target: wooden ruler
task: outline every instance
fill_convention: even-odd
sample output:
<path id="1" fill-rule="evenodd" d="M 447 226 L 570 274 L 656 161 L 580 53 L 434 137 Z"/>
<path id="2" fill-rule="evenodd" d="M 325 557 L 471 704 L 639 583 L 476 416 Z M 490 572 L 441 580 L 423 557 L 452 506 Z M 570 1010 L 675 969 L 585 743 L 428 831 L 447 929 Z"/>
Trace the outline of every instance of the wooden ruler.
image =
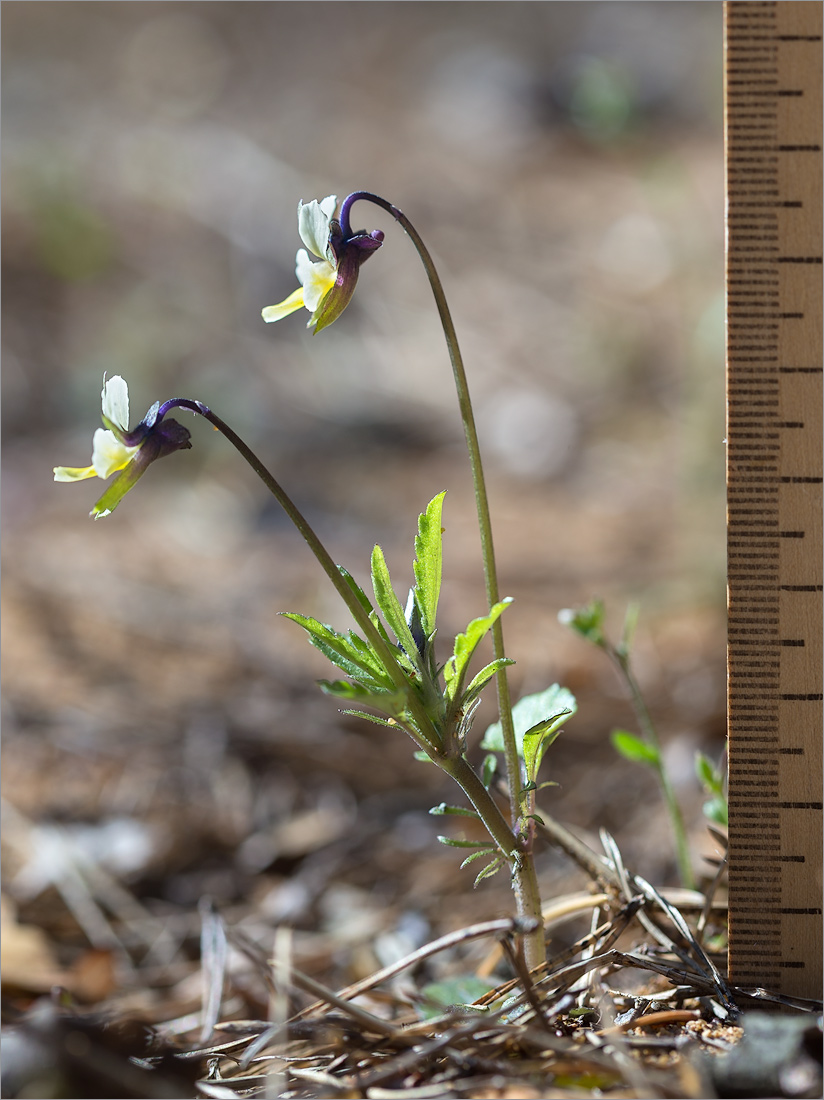
<path id="1" fill-rule="evenodd" d="M 725 8 L 725 109 L 727 209 L 727 340 L 728 630 L 730 981 L 810 999 L 822 996 L 822 538 L 822 2 L 726 0 Z"/>

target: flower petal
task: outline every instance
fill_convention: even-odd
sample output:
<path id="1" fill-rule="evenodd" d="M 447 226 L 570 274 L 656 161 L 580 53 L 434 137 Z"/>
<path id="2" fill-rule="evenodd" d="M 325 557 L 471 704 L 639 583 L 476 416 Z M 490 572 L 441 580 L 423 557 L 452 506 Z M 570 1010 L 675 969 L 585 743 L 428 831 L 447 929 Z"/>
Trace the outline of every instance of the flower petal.
<path id="1" fill-rule="evenodd" d="M 55 482 L 73 482 L 89 478 L 98 476 L 95 468 L 91 466 L 84 468 L 70 468 L 61 466 L 53 468 Z"/>
<path id="2" fill-rule="evenodd" d="M 93 444 L 92 466 L 98 477 L 105 479 L 115 472 L 124 468 L 140 448 L 124 446 L 111 431 L 104 429 L 97 429 L 94 435 Z"/>
<path id="3" fill-rule="evenodd" d="M 304 296 L 303 287 L 300 287 L 284 300 L 277 304 L 266 307 L 262 310 L 262 316 L 265 322 L 271 322 L 276 321 L 296 311 L 304 305 Z"/>
<path id="4" fill-rule="evenodd" d="M 305 307 L 311 312 L 315 311 L 336 282 L 337 274 L 336 268 L 326 260 L 312 261 L 305 250 L 300 250 L 297 255 L 296 270 L 297 275 L 303 286 L 303 299 Z"/>
<path id="5" fill-rule="evenodd" d="M 104 421 L 108 421 L 115 427 L 123 431 L 127 431 L 129 422 L 129 403 L 127 382 L 120 376 L 116 375 L 109 379 L 104 378 L 104 386 L 101 396 Z"/>
<path id="6" fill-rule="evenodd" d="M 337 198 L 333 194 L 320 201 L 314 200 L 307 204 L 299 202 L 298 211 L 299 234 L 307 248 L 317 257 L 329 259 L 329 223 L 337 205 Z"/>

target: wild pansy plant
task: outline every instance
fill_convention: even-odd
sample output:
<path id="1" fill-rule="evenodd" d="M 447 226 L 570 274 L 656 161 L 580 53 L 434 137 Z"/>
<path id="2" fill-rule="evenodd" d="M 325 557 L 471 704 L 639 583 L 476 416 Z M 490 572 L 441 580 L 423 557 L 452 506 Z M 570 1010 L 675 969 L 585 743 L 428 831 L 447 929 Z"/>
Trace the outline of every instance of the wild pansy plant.
<path id="1" fill-rule="evenodd" d="M 92 465 L 84 469 L 55 468 L 55 480 L 69 481 L 120 474 L 91 512 L 96 518 L 110 513 L 154 459 L 190 445 L 188 430 L 165 416 L 175 407 L 201 415 L 230 440 L 285 510 L 348 608 L 357 629 L 340 632 L 310 616 L 288 613 L 307 633 L 310 640 L 347 678 L 321 682 L 322 690 L 347 704 L 345 711 L 408 734 L 416 744 L 419 757 L 436 764 L 460 785 L 472 808 L 440 805 L 431 812 L 475 817 L 485 826 L 489 840 L 441 838 L 444 843 L 471 850 L 463 863 L 486 860 L 475 883 L 506 866 L 510 871 L 523 933 L 525 962 L 533 968 L 545 960 L 540 898 L 533 856 L 537 776 L 544 754 L 576 707 L 573 695 L 556 685 L 511 707 L 506 668 L 513 662 L 505 655 L 501 616 L 512 600 L 499 596 L 489 507 L 478 439 L 465 371 L 447 302 L 430 254 L 408 217 L 387 201 L 369 192 L 354 192 L 343 201 L 336 219 L 336 196 L 298 205 L 298 230 L 305 247 L 297 252 L 296 271 L 301 286 L 283 301 L 262 311 L 265 321 L 277 321 L 304 307 L 311 314 L 308 324 L 316 333 L 336 321 L 351 300 L 362 264 L 384 244 L 383 231 L 351 230 L 351 211 L 357 201 L 367 201 L 389 213 L 412 240 L 429 278 L 449 352 L 473 477 L 485 578 L 487 609 L 458 634 L 446 662 L 439 663 L 435 650 L 442 569 L 442 493 L 434 497 L 419 518 L 415 541 L 414 582 L 404 606 L 395 591 L 382 549 L 375 545 L 371 562 L 371 597 L 333 559 L 282 487 L 240 437 L 202 402 L 181 398 L 154 404 L 138 427 L 129 433 L 127 384 L 117 377 L 103 384 L 103 431 L 96 432 Z M 481 745 L 489 751 L 479 776 L 467 758 L 468 736 L 481 691 L 495 679 L 500 720 L 488 728 Z M 507 818 L 495 798 L 496 752 L 503 753 L 509 806 Z M 480 642 L 491 634 L 494 659 L 473 675 L 470 668 Z"/>

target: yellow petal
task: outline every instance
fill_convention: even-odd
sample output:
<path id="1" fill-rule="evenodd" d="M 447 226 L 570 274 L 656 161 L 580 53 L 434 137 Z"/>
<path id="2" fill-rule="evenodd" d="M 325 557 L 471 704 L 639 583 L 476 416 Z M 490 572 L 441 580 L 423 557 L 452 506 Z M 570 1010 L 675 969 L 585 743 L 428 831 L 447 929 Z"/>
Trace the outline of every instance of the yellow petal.
<path id="1" fill-rule="evenodd" d="M 56 467 L 53 469 L 54 475 L 55 482 L 73 482 L 98 476 L 93 466 L 84 468 L 78 468 Z"/>
<path id="2" fill-rule="evenodd" d="M 300 287 L 284 300 L 277 304 L 267 307 L 262 310 L 262 316 L 265 322 L 273 322 L 291 314 L 304 306 L 304 299 L 303 288 Z"/>
<path id="3" fill-rule="evenodd" d="M 320 304 L 329 292 L 335 285 L 337 277 L 337 271 L 331 264 L 324 260 L 314 263 L 310 262 L 304 265 L 300 265 L 299 277 L 303 283 L 303 294 L 305 307 L 311 312 L 316 311 Z"/>

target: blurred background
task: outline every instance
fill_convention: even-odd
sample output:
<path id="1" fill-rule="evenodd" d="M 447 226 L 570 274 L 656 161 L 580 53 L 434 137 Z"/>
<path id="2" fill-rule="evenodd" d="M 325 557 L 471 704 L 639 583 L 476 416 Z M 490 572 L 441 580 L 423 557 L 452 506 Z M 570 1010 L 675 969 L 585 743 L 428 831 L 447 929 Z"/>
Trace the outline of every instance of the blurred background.
<path id="1" fill-rule="evenodd" d="M 25 995 L 60 981 L 80 999 L 155 997 L 167 1016 L 196 1003 L 198 901 L 205 895 L 264 945 L 279 922 L 294 926 L 299 964 L 344 981 L 460 923 L 511 911 L 503 875 L 471 892 L 472 874 L 433 839 L 445 826 L 426 809 L 455 795 L 400 736 L 341 715 L 313 683 L 331 670 L 280 610 L 307 612 L 342 629 L 347 617 L 306 549 L 240 457 L 204 423 L 189 420 L 194 448 L 155 466 L 114 515 L 97 524 L 86 518 L 102 484 L 54 485 L 52 466 L 88 464 L 104 371 L 128 379 L 134 425 L 153 401 L 181 395 L 206 401 L 261 454 L 341 563 L 366 584 L 370 549 L 379 541 L 401 591 L 410 582 L 416 517 L 433 495 L 447 488 L 442 639 L 485 610 L 474 506 L 449 362 L 427 282 L 410 242 L 381 210 L 358 203 L 354 227 L 386 231 L 385 246 L 363 269 L 354 301 L 333 328 L 311 336 L 304 312 L 267 327 L 259 311 L 295 289 L 296 202 L 368 188 L 402 208 L 429 244 L 446 289 L 469 374 L 486 461 L 502 592 L 516 598 L 504 621 L 516 697 L 559 680 L 577 694 L 580 709 L 546 759 L 546 808 L 595 844 L 600 825 L 615 833 L 631 867 L 659 884 L 676 881 L 667 824 L 651 774 L 614 756 L 609 730 L 636 727 L 620 685 L 605 659 L 557 622 L 558 611 L 601 596 L 616 637 L 629 600 L 642 605 L 634 661 L 692 831 L 698 872 L 708 843 L 692 761 L 697 748 L 719 758 L 724 734 L 723 184 L 720 3 L 325 3 L 70 3 L 5 3 L 2 42 L 4 887 L 9 940 L 3 982 Z M 538 861 L 546 897 L 568 887 L 570 864 L 549 850 Z M 495 712 L 488 700 L 476 723 L 476 743 Z"/>

